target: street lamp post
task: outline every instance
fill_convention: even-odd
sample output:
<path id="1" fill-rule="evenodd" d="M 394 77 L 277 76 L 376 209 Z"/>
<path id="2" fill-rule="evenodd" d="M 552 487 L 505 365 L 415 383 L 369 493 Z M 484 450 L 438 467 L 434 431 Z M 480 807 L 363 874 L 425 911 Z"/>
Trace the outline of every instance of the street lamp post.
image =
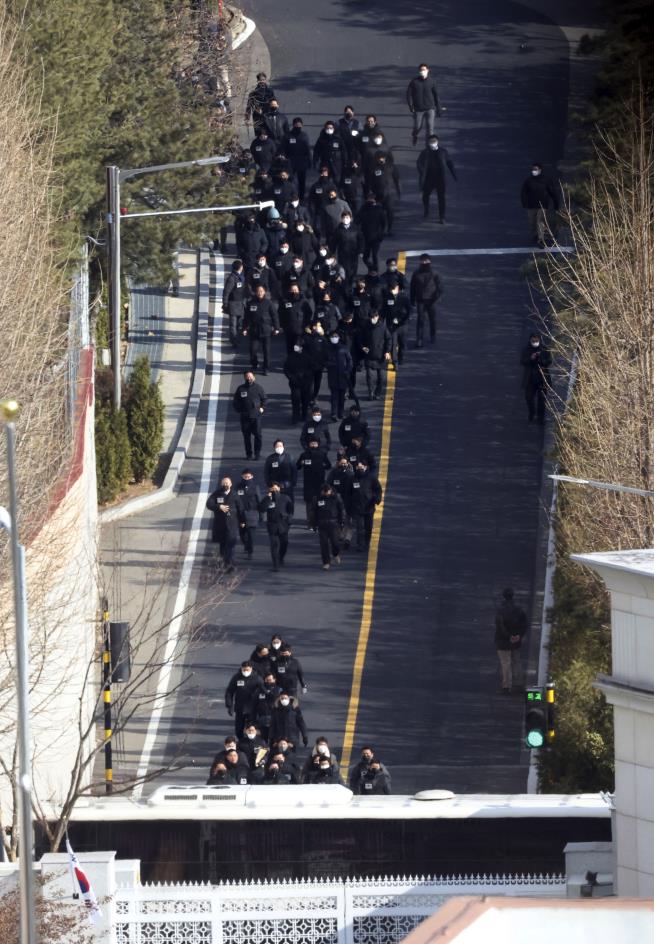
<path id="1" fill-rule="evenodd" d="M 121 404 L 120 360 L 121 262 L 120 231 L 121 214 L 120 209 L 120 187 L 123 181 L 145 174 L 183 168 L 208 166 L 228 162 L 229 155 L 219 155 L 214 157 L 129 169 L 121 169 L 114 165 L 106 166 L 107 209 L 109 288 L 109 319 L 112 335 L 111 339 L 112 363 L 114 374 L 114 387 L 113 404 L 115 409 L 119 409 Z"/>
<path id="2" fill-rule="evenodd" d="M 19 764 L 18 781 L 19 817 L 20 916 L 20 944 L 36 944 L 32 834 L 31 777 L 29 721 L 29 665 L 27 609 L 24 550 L 19 541 L 16 474 L 15 435 L 14 421 L 19 411 L 19 406 L 13 399 L 0 400 L 0 417 L 4 422 L 6 436 L 9 497 L 9 515 L 0 514 L 0 525 L 10 532 L 12 552 L 14 607 L 15 612 L 17 711 L 17 725 Z"/>
<path id="3" fill-rule="evenodd" d="M 650 490 L 617 484 L 604 482 L 596 480 L 581 478 L 558 474 L 551 474 L 547 477 L 557 482 L 561 482 L 594 488 L 596 489 L 640 496 L 645 497 L 654 497 L 654 490 Z"/>

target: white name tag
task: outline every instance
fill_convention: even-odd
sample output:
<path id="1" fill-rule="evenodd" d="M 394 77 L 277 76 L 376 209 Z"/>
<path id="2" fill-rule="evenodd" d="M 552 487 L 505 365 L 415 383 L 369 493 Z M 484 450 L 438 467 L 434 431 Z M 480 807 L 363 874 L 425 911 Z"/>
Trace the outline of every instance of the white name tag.
<path id="1" fill-rule="evenodd" d="M 239 687 L 243 687 L 245 684 L 244 680 L 238 680 L 237 682 L 237 686 Z"/>
<path id="2" fill-rule="evenodd" d="M 245 494 L 245 493 L 243 489 L 239 489 L 237 492 L 237 494 L 241 496 Z"/>
<path id="3" fill-rule="evenodd" d="M 333 482 L 334 485 L 340 485 L 341 483 L 340 479 L 334 479 Z"/>
<path id="4" fill-rule="evenodd" d="M 391 307 L 395 305 L 394 299 L 388 299 L 387 301 L 387 305 Z"/>
<path id="5" fill-rule="evenodd" d="M 332 145 L 334 149 L 338 149 L 340 147 L 339 143 L 334 141 L 333 143 L 332 141 Z"/>
<path id="6" fill-rule="evenodd" d="M 353 483 L 353 488 L 355 489 L 359 489 L 360 487 L 360 483 L 356 482 Z"/>
<path id="7" fill-rule="evenodd" d="M 322 194 L 323 192 L 323 188 L 320 187 L 316 187 L 315 189 L 315 193 L 318 194 Z"/>
<path id="8" fill-rule="evenodd" d="M 282 666 L 279 666 L 278 668 L 278 672 L 279 674 L 283 674 L 286 672 L 286 668 Z"/>
<path id="9" fill-rule="evenodd" d="M 393 320 L 393 324 L 399 324 L 399 319 L 395 318 Z"/>
<path id="10" fill-rule="evenodd" d="M 364 785 L 364 789 L 369 790 L 371 790 L 373 785 L 371 784 L 373 783 L 365 783 Z"/>
<path id="11" fill-rule="evenodd" d="M 369 141 L 369 136 L 365 135 L 363 137 L 362 135 L 362 140 L 364 143 L 368 143 Z"/>
<path id="12" fill-rule="evenodd" d="M 319 500 L 317 504 L 318 504 L 319 507 L 323 507 L 325 505 L 325 501 L 323 500 Z"/>
<path id="13" fill-rule="evenodd" d="M 268 505 L 268 509 L 271 510 L 275 508 L 275 503 L 273 502 L 269 502 Z"/>
<path id="14" fill-rule="evenodd" d="M 358 136 L 359 133 L 358 130 L 354 129 L 351 130 L 351 135 L 354 136 Z"/>
<path id="15" fill-rule="evenodd" d="M 302 461 L 305 466 L 308 466 L 312 464 L 312 460 L 310 459 L 306 459 Z"/>
<path id="16" fill-rule="evenodd" d="M 352 182 L 351 178 L 344 178 L 344 183 L 348 185 L 350 185 Z"/>
<path id="17" fill-rule="evenodd" d="M 353 304 L 355 307 L 359 307 L 361 303 L 359 300 L 354 300 Z"/>
<path id="18" fill-rule="evenodd" d="M 297 143 L 297 139 L 293 137 L 292 137 L 290 138 L 289 139 L 289 143 L 293 144 Z"/>
<path id="19" fill-rule="evenodd" d="M 272 461 L 272 468 L 277 468 L 279 467 L 279 463 L 278 461 L 274 461 L 273 463 Z"/>
<path id="20" fill-rule="evenodd" d="M 378 168 L 375 172 L 375 176 L 377 176 L 378 177 L 382 175 L 382 171 L 379 169 Z"/>
<path id="21" fill-rule="evenodd" d="M 241 391 L 240 394 L 241 397 L 243 398 L 247 397 L 247 391 Z"/>
<path id="22" fill-rule="evenodd" d="M 307 427 L 307 432 L 310 434 L 314 433 L 315 429 L 312 425 L 311 427 Z"/>
<path id="23" fill-rule="evenodd" d="M 261 146 L 256 146 L 255 149 L 256 152 L 260 152 L 262 150 Z"/>
<path id="24" fill-rule="evenodd" d="M 346 424 L 344 427 L 344 430 L 349 432 L 350 430 L 351 432 L 351 426 L 350 424 Z"/>
<path id="25" fill-rule="evenodd" d="M 281 193 L 281 188 L 274 188 L 274 192 L 276 195 L 280 195 Z"/>

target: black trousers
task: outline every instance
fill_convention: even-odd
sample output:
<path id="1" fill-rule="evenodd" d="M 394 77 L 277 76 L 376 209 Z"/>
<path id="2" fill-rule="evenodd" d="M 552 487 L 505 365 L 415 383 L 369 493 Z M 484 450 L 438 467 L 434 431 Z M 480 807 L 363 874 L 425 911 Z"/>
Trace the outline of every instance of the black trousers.
<path id="1" fill-rule="evenodd" d="M 229 321 L 229 332 L 230 340 L 235 344 L 242 331 L 244 312 L 244 304 L 237 302 L 228 302 L 227 310 Z"/>
<path id="2" fill-rule="evenodd" d="M 269 532 L 269 536 L 271 555 L 273 565 L 276 569 L 283 562 L 288 548 L 288 532 Z"/>
<path id="3" fill-rule="evenodd" d="M 339 418 L 343 418 L 345 401 L 346 390 L 341 388 L 330 388 L 331 415 Z"/>
<path id="4" fill-rule="evenodd" d="M 546 392 L 544 386 L 528 385 L 525 389 L 525 397 L 528 409 L 528 418 L 532 421 L 535 416 L 540 424 L 544 421 L 546 402 Z"/>
<path id="5" fill-rule="evenodd" d="M 314 370 L 314 375 L 312 395 L 312 399 L 316 399 L 319 394 L 321 386 L 323 373 L 323 367 L 319 370 Z"/>
<path id="6" fill-rule="evenodd" d="M 402 326 L 391 332 L 391 340 L 392 344 L 391 349 L 391 355 L 393 363 L 397 365 L 402 363 L 406 346 L 406 327 Z"/>
<path id="7" fill-rule="evenodd" d="M 352 521 L 356 536 L 356 546 L 358 550 L 363 550 L 369 547 L 371 539 L 374 512 L 367 512 L 369 513 L 354 515 L 352 517 Z"/>
<path id="8" fill-rule="evenodd" d="M 372 362 L 366 361 L 365 365 L 367 386 L 369 395 L 375 394 L 376 396 L 380 396 L 382 391 L 382 385 L 383 367 L 377 362 Z"/>
<path id="9" fill-rule="evenodd" d="M 422 195 L 423 206 L 426 214 L 429 210 L 430 196 L 433 191 L 436 191 L 438 204 L 439 219 L 444 220 L 446 209 L 445 187 L 444 183 L 427 183 L 423 186 Z"/>
<path id="10" fill-rule="evenodd" d="M 234 566 L 235 560 L 235 550 L 237 542 L 237 539 L 234 535 L 228 534 L 223 536 L 220 542 L 220 551 L 223 563 L 227 567 Z"/>
<path id="11" fill-rule="evenodd" d="M 256 526 L 247 526 L 240 529 L 240 537 L 245 550 L 249 557 L 252 555 L 254 547 L 255 539 Z"/>
<path id="12" fill-rule="evenodd" d="M 300 387 L 294 385 L 290 387 L 290 392 L 292 411 L 292 416 L 293 422 L 305 421 L 307 415 L 311 398 L 312 389 L 310 384 Z"/>
<path id="13" fill-rule="evenodd" d="M 262 354 L 262 367 L 264 371 L 269 369 L 271 345 L 271 340 L 270 336 L 266 336 L 258 338 L 250 336 L 250 362 L 253 369 L 258 369 L 259 365 L 259 355 Z"/>
<path id="14" fill-rule="evenodd" d="M 295 174 L 297 179 L 298 191 L 298 195 L 301 201 L 303 201 L 305 196 L 306 188 L 306 169 L 301 169 L 293 168 Z"/>
<path id="15" fill-rule="evenodd" d="M 434 342 L 436 334 L 436 302 L 427 303 L 417 302 L 416 338 L 417 342 L 422 342 L 424 338 L 425 321 L 429 323 L 430 335 L 430 340 Z"/>
<path id="16" fill-rule="evenodd" d="M 321 555 L 323 564 L 328 564 L 332 558 L 338 556 L 341 550 L 340 530 L 337 524 L 330 523 L 325 525 L 321 525 L 318 530 Z"/>
<path id="17" fill-rule="evenodd" d="M 377 271 L 379 271 L 379 252 L 382 240 L 381 238 L 372 240 L 366 239 L 364 235 L 364 241 L 363 260 L 366 265 L 372 264 L 372 267 Z"/>
<path id="18" fill-rule="evenodd" d="M 259 416 L 252 418 L 241 415 L 241 426 L 246 456 L 247 458 L 251 458 L 253 454 L 258 457 L 260 453 L 262 445 L 261 424 L 261 420 Z"/>

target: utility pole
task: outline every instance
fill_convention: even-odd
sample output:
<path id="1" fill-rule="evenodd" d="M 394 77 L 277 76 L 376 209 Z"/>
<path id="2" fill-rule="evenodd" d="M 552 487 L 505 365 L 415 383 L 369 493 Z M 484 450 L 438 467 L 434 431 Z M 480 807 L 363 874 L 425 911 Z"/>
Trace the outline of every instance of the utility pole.
<path id="1" fill-rule="evenodd" d="M 113 792 L 112 732 L 111 678 L 112 674 L 110 624 L 108 599 L 104 597 L 102 602 L 103 610 L 102 622 L 103 628 L 103 693 L 104 715 L 104 740 L 105 778 L 105 793 L 109 795 Z"/>

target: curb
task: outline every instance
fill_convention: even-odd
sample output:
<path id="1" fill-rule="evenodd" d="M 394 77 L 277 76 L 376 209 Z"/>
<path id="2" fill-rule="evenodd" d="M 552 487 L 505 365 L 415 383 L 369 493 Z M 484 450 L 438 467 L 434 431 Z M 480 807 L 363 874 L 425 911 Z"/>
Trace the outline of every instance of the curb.
<path id="1" fill-rule="evenodd" d="M 174 497 L 175 491 L 193 436 L 204 386 L 207 360 L 207 342 L 210 284 L 210 258 L 208 250 L 200 250 L 198 264 L 197 309 L 197 330 L 192 382 L 183 426 L 172 456 L 170 464 L 162 485 L 154 492 L 127 501 L 100 513 L 99 520 L 101 525 L 125 518 L 163 503 Z"/>
<path id="2" fill-rule="evenodd" d="M 239 48 L 252 34 L 256 28 L 255 22 L 241 13 L 241 15 L 245 24 L 244 29 L 234 40 L 232 43 L 232 50 Z"/>

